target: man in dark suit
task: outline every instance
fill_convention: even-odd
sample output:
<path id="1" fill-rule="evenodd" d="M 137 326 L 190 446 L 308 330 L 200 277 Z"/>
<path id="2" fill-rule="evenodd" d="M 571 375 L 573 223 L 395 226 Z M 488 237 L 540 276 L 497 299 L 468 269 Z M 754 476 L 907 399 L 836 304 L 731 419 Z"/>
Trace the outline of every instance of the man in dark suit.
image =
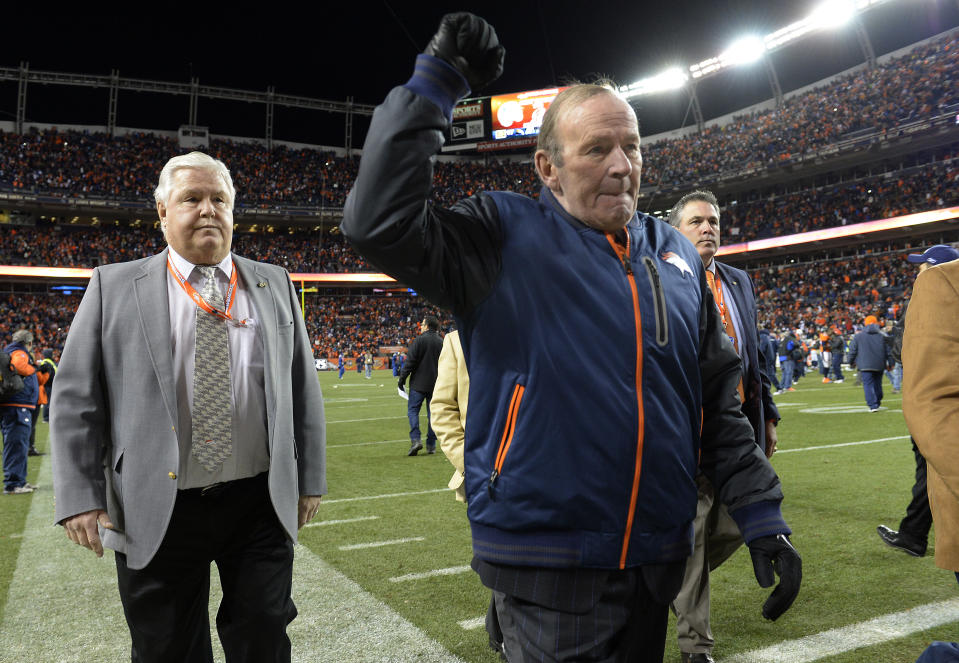
<path id="1" fill-rule="evenodd" d="M 423 447 L 419 422 L 419 414 L 424 402 L 426 406 L 428 427 L 426 441 L 427 454 L 435 454 L 436 435 L 430 423 L 430 404 L 437 375 L 438 360 L 444 343 L 439 334 L 439 320 L 434 316 L 426 316 L 420 324 L 421 334 L 410 344 L 407 359 L 398 379 L 399 390 L 404 390 L 408 376 L 410 381 L 408 397 L 408 417 L 410 428 L 411 445 L 407 455 L 415 456 Z"/>
<path id="2" fill-rule="evenodd" d="M 713 260 L 720 244 L 720 217 L 717 199 L 710 191 L 695 191 L 682 197 L 671 210 L 668 221 L 695 245 L 706 270 L 706 275 L 726 333 L 742 361 L 742 378 L 738 389 L 743 411 L 753 428 L 756 443 L 770 458 L 776 449 L 778 412 L 771 396 L 767 365 L 766 349 L 760 342 L 754 291 L 751 280 L 745 272 Z M 677 615 L 678 640 L 684 662 L 705 663 L 713 660 L 711 653 L 714 644 L 709 621 L 710 600 L 709 572 L 731 556 L 743 542 L 740 532 L 725 506 L 718 500 L 708 479 L 700 473 L 697 480 L 699 492 L 697 514 L 694 524 L 694 553 L 687 563 L 683 585 L 672 606 Z"/>
<path id="3" fill-rule="evenodd" d="M 322 399 L 307 331 L 289 275 L 281 268 L 230 254 L 235 191 L 226 165 L 200 152 L 172 158 L 162 170 L 154 198 L 168 249 L 152 257 L 96 268 L 68 334 L 57 377 L 58 407 L 53 410 L 50 429 L 56 504 L 55 518 L 72 541 L 102 556 L 104 547 L 114 549 L 120 595 L 132 639 L 132 659 L 139 662 L 176 661 L 206 663 L 213 661 L 208 613 L 210 562 L 217 564 L 224 596 L 215 621 L 227 662 L 291 661 L 291 646 L 285 630 L 297 613 L 291 597 L 293 548 L 298 529 L 314 516 L 325 491 L 325 424 Z"/>

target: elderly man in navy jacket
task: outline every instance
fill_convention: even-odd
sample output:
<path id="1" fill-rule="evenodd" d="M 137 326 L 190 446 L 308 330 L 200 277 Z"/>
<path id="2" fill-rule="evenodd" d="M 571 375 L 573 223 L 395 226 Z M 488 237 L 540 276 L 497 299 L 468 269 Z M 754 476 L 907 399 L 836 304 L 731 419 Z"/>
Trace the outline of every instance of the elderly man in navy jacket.
<path id="1" fill-rule="evenodd" d="M 394 89 L 373 116 L 357 178 L 344 211 L 342 232 L 367 260 L 455 315 L 472 386 L 464 447 L 466 490 L 473 544 L 473 567 L 493 594 L 509 661 L 663 660 L 669 604 L 678 589 L 692 545 L 691 527 L 696 505 L 695 471 L 700 464 L 713 480 L 748 542 L 761 584 L 772 585 L 774 565 L 784 579 L 763 613 L 774 619 L 788 608 L 799 589 L 801 566 L 780 511 L 781 489 L 774 471 L 754 440 L 735 393 L 740 361 L 722 333 L 699 257 L 691 245 L 662 221 L 636 211 L 642 161 L 636 113 L 621 97 L 603 85 L 576 85 L 560 93 L 546 111 L 533 162 L 544 187 L 537 199 L 502 191 L 482 192 L 447 209 L 429 202 L 433 164 L 457 100 L 497 78 L 504 52 L 492 27 L 475 15 L 446 15 L 407 84 Z M 562 356 L 590 355 L 573 377 Z"/>

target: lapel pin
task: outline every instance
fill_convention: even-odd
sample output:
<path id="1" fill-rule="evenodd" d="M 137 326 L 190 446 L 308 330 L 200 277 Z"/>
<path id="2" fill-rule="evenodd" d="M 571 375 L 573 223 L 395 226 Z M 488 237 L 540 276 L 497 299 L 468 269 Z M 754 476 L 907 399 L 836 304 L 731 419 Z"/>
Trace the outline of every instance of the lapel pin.
<path id="1" fill-rule="evenodd" d="M 262 281 L 257 283 L 257 287 L 263 288 L 267 286 L 267 283 Z"/>

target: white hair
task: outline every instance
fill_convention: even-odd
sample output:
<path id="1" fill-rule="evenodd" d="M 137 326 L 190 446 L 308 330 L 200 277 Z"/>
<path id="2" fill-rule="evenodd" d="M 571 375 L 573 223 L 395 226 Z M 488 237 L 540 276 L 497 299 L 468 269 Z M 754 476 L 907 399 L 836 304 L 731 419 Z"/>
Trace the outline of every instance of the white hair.
<path id="1" fill-rule="evenodd" d="M 156 202 L 166 204 L 171 192 L 173 175 L 178 169 L 191 168 L 205 170 L 221 178 L 225 183 L 229 197 L 229 204 L 232 209 L 236 195 L 236 191 L 229 171 L 224 163 L 202 152 L 196 151 L 170 158 L 161 171 L 158 184 L 155 190 L 154 195 Z"/>

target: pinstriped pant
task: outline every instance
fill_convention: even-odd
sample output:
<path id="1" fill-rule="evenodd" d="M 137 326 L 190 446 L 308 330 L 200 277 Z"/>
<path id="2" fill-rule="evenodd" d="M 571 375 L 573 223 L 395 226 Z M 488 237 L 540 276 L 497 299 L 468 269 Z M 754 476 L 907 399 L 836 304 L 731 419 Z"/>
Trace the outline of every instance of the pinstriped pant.
<path id="1" fill-rule="evenodd" d="M 585 612 L 579 613 L 556 609 L 534 603 L 494 590 L 493 594 L 509 661 L 515 663 L 589 662 L 596 663 L 663 663 L 668 612 L 667 603 L 654 597 L 644 577 L 642 568 L 610 572 L 604 581 L 592 588 L 599 593 L 599 599 Z"/>

